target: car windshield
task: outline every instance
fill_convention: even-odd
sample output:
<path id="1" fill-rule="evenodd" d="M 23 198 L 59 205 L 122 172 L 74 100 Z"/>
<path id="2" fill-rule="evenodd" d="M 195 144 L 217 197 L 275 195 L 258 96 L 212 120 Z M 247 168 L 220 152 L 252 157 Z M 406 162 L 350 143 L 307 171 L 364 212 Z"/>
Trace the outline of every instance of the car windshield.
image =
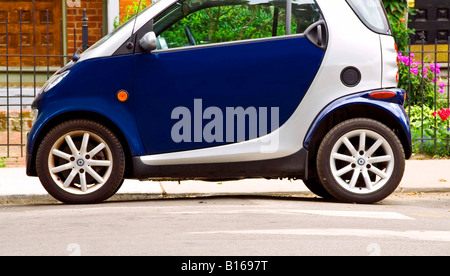
<path id="1" fill-rule="evenodd" d="M 113 36 L 121 30 L 125 28 L 129 25 L 135 23 L 136 19 L 136 17 L 142 14 L 148 9 L 153 7 L 161 3 L 163 1 L 154 1 L 154 3 L 141 11 L 136 15 L 132 17 L 127 21 L 116 28 L 111 32 L 98 41 L 87 49 L 87 50 L 83 52 L 85 53 L 94 49 L 98 47 L 107 41 Z"/>

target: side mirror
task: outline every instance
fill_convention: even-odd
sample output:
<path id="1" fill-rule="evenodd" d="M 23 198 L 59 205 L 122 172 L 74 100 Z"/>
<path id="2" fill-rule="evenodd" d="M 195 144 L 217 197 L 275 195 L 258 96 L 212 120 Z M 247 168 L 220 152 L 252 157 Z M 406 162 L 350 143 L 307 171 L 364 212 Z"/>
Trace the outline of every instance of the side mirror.
<path id="1" fill-rule="evenodd" d="M 147 33 L 140 39 L 139 43 L 140 47 L 147 51 L 151 51 L 157 48 L 157 39 L 155 33 L 152 31 Z"/>

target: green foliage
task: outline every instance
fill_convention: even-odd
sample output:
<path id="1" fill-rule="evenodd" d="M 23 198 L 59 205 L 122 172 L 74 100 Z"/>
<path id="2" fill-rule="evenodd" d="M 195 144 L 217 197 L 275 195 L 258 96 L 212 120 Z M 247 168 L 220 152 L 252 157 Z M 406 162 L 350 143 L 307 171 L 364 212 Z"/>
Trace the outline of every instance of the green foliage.
<path id="1" fill-rule="evenodd" d="M 393 34 L 396 39 L 397 44 L 399 51 L 405 51 L 408 49 L 408 45 L 409 35 L 414 34 L 416 30 L 409 29 L 406 24 L 405 19 L 406 14 L 414 14 L 418 11 L 415 9 L 408 8 L 407 0 L 383 0 L 383 3 L 387 12 L 388 16 L 393 32 Z"/>
<path id="2" fill-rule="evenodd" d="M 130 5 L 129 5 L 126 7 L 125 8 L 126 15 L 123 17 L 121 21 L 116 17 L 113 24 L 115 29 L 121 25 L 126 22 L 131 18 L 144 9 L 148 6 L 146 2 L 148 1 L 142 1 L 141 5 L 139 7 L 139 2 L 141 1 L 135 1 Z M 150 4 L 151 6 L 151 1 Z"/>
<path id="3" fill-rule="evenodd" d="M 405 108 L 409 111 L 413 148 L 413 152 L 418 153 L 424 153 L 431 156 L 446 156 L 450 155 L 448 139 L 450 137 L 449 124 L 447 118 L 449 110 L 444 108 L 447 104 L 444 92 L 445 83 L 440 78 L 440 69 L 437 63 L 428 63 L 426 58 L 424 63 L 413 60 L 414 54 L 408 56 L 404 56 L 399 52 L 399 68 L 400 76 L 405 76 L 400 78 L 398 86 L 408 91 L 407 102 L 412 106 Z M 437 109 L 439 112 L 433 111 Z"/>
<path id="4" fill-rule="evenodd" d="M 415 105 L 408 108 L 413 142 L 413 152 L 418 153 L 424 153 L 431 156 L 437 155 L 440 156 L 448 156 L 450 153 L 450 145 L 449 140 L 450 136 L 449 125 L 449 121 L 445 118 L 447 120 L 442 120 L 432 109 L 425 105 Z"/>
<path id="5" fill-rule="evenodd" d="M 6 160 L 5 159 L 0 157 L 0 168 L 6 167 Z"/>
<path id="6" fill-rule="evenodd" d="M 435 106 L 440 108 L 445 106 L 442 104 L 446 101 L 440 101 L 440 99 L 444 99 L 444 90 L 445 84 L 440 77 L 440 67 L 438 63 L 428 62 L 428 58 L 425 58 L 424 62 L 413 60 L 414 54 L 412 53 L 408 56 L 404 56 L 400 53 L 398 54 L 399 64 L 399 80 L 398 87 L 408 91 L 407 102 L 410 105 L 419 105 L 423 102 L 424 105 L 434 108 Z"/>
<path id="7" fill-rule="evenodd" d="M 172 26 L 161 35 L 165 38 L 170 48 L 184 46 L 187 42 L 183 27 L 188 26 L 192 31 L 196 40 L 197 44 L 203 44 L 232 41 L 246 39 L 268 37 L 272 36 L 272 28 L 274 8 L 272 7 L 252 5 L 253 6 L 239 5 L 232 6 L 221 6 L 204 9 L 189 15 Z M 277 27 L 277 35 L 284 34 L 284 11 L 280 11 Z M 294 23 L 291 27 L 294 31 L 296 27 Z"/>

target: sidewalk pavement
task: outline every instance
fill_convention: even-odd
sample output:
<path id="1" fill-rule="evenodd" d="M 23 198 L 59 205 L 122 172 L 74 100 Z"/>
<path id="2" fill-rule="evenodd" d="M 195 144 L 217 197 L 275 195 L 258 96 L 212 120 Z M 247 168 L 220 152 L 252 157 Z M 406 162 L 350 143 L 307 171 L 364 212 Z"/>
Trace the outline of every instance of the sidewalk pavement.
<path id="1" fill-rule="evenodd" d="M 254 179 L 245 179 L 247 180 L 216 182 L 194 181 L 169 182 L 125 180 L 121 188 L 110 200 L 120 201 L 165 198 L 177 198 L 231 195 L 241 195 L 292 196 L 314 196 L 306 187 L 302 181 Z M 407 160 L 405 172 L 401 183 L 394 193 L 446 192 L 450 192 L 450 160 Z M 24 167 L 17 168 L 0 168 L 0 204 L 41 204 L 58 202 L 50 196 L 42 186 L 38 178 L 26 176 Z"/>

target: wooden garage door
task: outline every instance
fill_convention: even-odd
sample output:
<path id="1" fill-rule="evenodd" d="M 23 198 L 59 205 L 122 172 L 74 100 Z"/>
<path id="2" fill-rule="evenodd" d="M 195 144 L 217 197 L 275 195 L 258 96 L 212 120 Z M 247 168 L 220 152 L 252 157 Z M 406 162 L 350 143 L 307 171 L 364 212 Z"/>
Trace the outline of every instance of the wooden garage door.
<path id="1" fill-rule="evenodd" d="M 0 0 L 0 55 L 14 55 L 7 58 L 10 66 L 19 66 L 21 62 L 23 66 L 48 66 L 58 66 L 61 62 L 60 58 L 37 57 L 37 58 L 24 57 L 20 60 L 19 54 L 26 55 L 46 56 L 61 55 L 61 41 L 62 37 L 61 24 L 62 9 L 61 4 L 62 0 Z M 5 57 L 0 58 L 1 66 L 5 66 Z"/>

